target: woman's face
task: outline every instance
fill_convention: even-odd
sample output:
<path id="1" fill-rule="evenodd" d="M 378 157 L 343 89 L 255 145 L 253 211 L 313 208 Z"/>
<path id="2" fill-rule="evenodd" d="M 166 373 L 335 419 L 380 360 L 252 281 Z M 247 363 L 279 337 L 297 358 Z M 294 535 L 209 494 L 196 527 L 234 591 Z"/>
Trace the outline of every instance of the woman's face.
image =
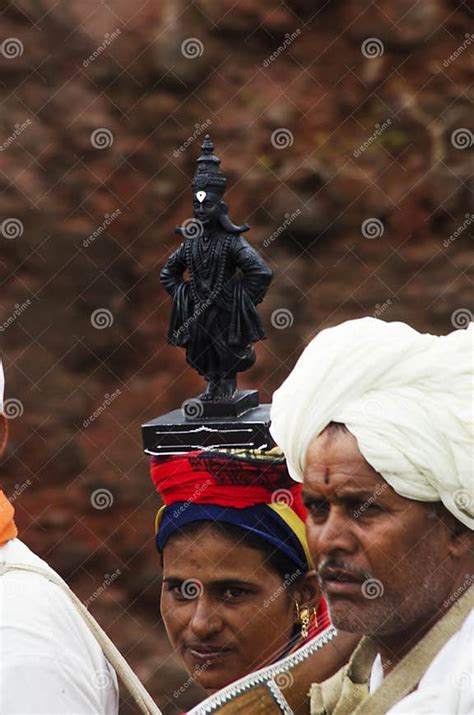
<path id="1" fill-rule="evenodd" d="M 265 565 L 264 555 L 257 550 L 241 544 L 209 527 L 205 527 L 189 536 L 180 534 L 170 538 L 163 551 L 163 585 L 161 599 L 161 610 L 169 639 L 182 658 L 187 669 L 199 685 L 211 692 L 276 659 L 286 647 L 291 636 L 295 617 L 294 599 L 289 588 L 276 572 Z"/>

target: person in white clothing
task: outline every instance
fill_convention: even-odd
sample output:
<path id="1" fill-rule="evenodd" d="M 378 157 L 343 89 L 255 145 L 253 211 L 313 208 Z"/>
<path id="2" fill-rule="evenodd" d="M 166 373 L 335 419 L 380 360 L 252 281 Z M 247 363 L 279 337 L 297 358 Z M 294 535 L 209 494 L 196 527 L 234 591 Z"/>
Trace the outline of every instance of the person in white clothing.
<path id="1" fill-rule="evenodd" d="M 54 571 L 17 538 L 13 506 L 0 490 L 0 715 L 115 715 L 118 711 L 118 686 L 115 672 L 105 657 L 100 647 L 70 598 L 59 585 L 46 577 L 58 578 Z M 6 432 L 3 411 L 3 369 L 0 361 L 0 409 L 3 419 L 1 432 Z M 41 568 L 45 575 L 23 569 Z"/>
<path id="2" fill-rule="evenodd" d="M 7 715 L 11 713 L 59 715 L 94 714 L 112 715 L 118 712 L 118 687 L 115 673 L 104 656 L 101 649 L 69 599 L 57 585 L 41 575 L 14 569 L 0 576 L 0 714 Z M 52 571 L 48 565 L 16 537 L 0 547 L 0 568 L 11 563 L 37 566 Z"/>
<path id="3" fill-rule="evenodd" d="M 364 636 L 347 664 L 331 679 L 311 688 L 311 714 L 344 715 L 466 715 L 474 713 L 474 603 L 473 348 L 474 326 L 442 336 L 422 334 L 403 323 L 363 318 L 321 331 L 306 348 L 289 377 L 273 396 L 270 432 L 284 451 L 291 477 L 303 482 L 303 500 L 309 512 L 306 523 L 308 541 L 333 623 L 338 629 Z"/>

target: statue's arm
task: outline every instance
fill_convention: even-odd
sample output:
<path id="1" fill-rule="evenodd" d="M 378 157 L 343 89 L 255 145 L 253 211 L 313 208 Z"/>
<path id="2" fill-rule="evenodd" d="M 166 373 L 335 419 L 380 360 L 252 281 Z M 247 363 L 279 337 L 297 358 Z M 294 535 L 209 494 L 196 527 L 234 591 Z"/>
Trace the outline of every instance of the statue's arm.
<path id="1" fill-rule="evenodd" d="M 187 267 L 185 257 L 184 244 L 180 244 L 182 245 L 169 257 L 160 273 L 160 281 L 163 286 L 170 295 L 174 296 L 176 290 L 184 281 L 184 273 Z"/>
<path id="2" fill-rule="evenodd" d="M 242 278 L 245 288 L 251 297 L 254 303 L 258 303 L 262 301 L 267 291 L 272 279 L 273 275 L 272 269 L 257 251 L 240 235 L 234 240 L 232 248 L 232 256 L 235 263 L 242 273 Z"/>

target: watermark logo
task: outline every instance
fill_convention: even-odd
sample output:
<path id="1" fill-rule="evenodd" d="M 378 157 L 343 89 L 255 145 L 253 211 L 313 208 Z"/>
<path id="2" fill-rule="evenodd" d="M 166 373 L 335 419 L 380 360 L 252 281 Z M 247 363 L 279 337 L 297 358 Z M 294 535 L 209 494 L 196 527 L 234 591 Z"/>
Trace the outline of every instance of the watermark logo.
<path id="1" fill-rule="evenodd" d="M 94 672 L 93 681 L 95 686 L 100 690 L 104 690 L 112 686 L 114 682 L 114 680 L 109 670 L 107 669 L 103 669 Z"/>
<path id="2" fill-rule="evenodd" d="M 199 580 L 195 579 L 188 579 L 183 581 L 180 588 L 181 594 L 184 598 L 189 600 L 193 600 L 197 598 L 202 595 L 204 589 L 202 584 Z"/>
<path id="3" fill-rule="evenodd" d="M 181 52 L 184 57 L 188 59 L 194 59 L 203 55 L 204 51 L 204 46 L 203 42 L 199 39 L 195 37 L 191 37 L 184 40 L 181 45 Z"/>
<path id="4" fill-rule="evenodd" d="M 0 228 L 0 234 L 5 238 L 9 240 L 17 238 L 22 236 L 24 231 L 24 227 L 22 222 L 16 218 L 7 218 L 1 223 Z"/>
<path id="5" fill-rule="evenodd" d="M 24 49 L 23 43 L 17 38 L 11 37 L 5 39 L 0 45 L 0 54 L 6 59 L 14 59 L 23 55 Z"/>
<path id="6" fill-rule="evenodd" d="M 195 218 L 191 218 L 184 221 L 181 227 L 182 233 L 186 238 L 194 239 L 202 236 L 204 232 L 204 225 L 200 220 Z"/>
<path id="7" fill-rule="evenodd" d="M 381 220 L 372 217 L 363 221 L 361 228 L 361 232 L 364 237 L 368 239 L 372 239 L 381 237 L 384 232 L 384 226 Z"/>
<path id="8" fill-rule="evenodd" d="M 281 488 L 274 491 L 271 496 L 271 504 L 277 507 L 289 506 L 290 507 L 292 506 L 294 499 L 292 492 L 289 490 Z"/>
<path id="9" fill-rule="evenodd" d="M 474 132 L 467 128 L 459 128 L 453 131 L 451 135 L 451 143 L 453 147 L 457 149 L 462 150 L 470 148 L 474 145 Z"/>
<path id="10" fill-rule="evenodd" d="M 271 324 L 274 328 L 279 329 L 286 329 L 292 326 L 294 322 L 294 317 L 292 313 L 289 309 L 284 308 L 280 308 L 273 311 L 271 315 Z"/>
<path id="11" fill-rule="evenodd" d="M 90 500 L 92 505 L 95 509 L 102 510 L 109 508 L 112 506 L 114 499 L 112 492 L 110 490 L 103 488 L 95 489 L 91 496 Z"/>
<path id="12" fill-rule="evenodd" d="M 292 686 L 294 682 L 294 678 L 291 672 L 283 672 L 274 676 L 273 680 L 280 690 L 284 690 L 287 688 Z"/>
<path id="13" fill-rule="evenodd" d="M 195 398 L 191 398 L 183 402 L 181 408 L 182 413 L 184 417 L 190 419 L 194 419 L 198 418 L 202 416 L 204 412 L 204 406 L 200 399 Z"/>
<path id="14" fill-rule="evenodd" d="M 24 412 L 24 408 L 23 403 L 19 400 L 15 398 L 9 398 L 4 401 L 3 406 L 3 413 L 7 419 L 11 420 L 16 419 L 22 416 Z"/>
<path id="15" fill-rule="evenodd" d="M 276 149 L 280 150 L 285 149 L 292 146 L 294 142 L 294 137 L 292 133 L 289 129 L 285 128 L 278 128 L 272 132 L 271 139 L 271 143 Z"/>
<path id="16" fill-rule="evenodd" d="M 368 578 L 362 585 L 361 591 L 363 596 L 368 599 L 371 600 L 378 598 L 382 596 L 384 592 L 384 587 L 381 581 L 377 579 L 373 578 Z"/>
<path id="17" fill-rule="evenodd" d="M 372 59 L 381 57 L 384 53 L 384 44 L 379 38 L 371 37 L 364 40 L 361 46 L 361 51 L 364 57 L 368 59 Z"/>
<path id="18" fill-rule="evenodd" d="M 91 134 L 90 140 L 91 144 L 94 148 L 99 150 L 106 149 L 112 146 L 114 140 L 114 136 L 111 130 L 107 128 L 102 127 L 94 130 Z"/>
<path id="19" fill-rule="evenodd" d="M 458 308 L 452 313 L 451 318 L 451 323 L 455 329 L 464 329 L 468 327 L 472 323 L 474 319 L 473 313 L 469 309 L 465 308 Z"/>
<path id="20" fill-rule="evenodd" d="M 456 490 L 453 496 L 454 503 L 459 510 L 469 516 L 474 516 L 474 490 L 469 491 L 469 490 L 465 488 L 461 488 Z"/>
<path id="21" fill-rule="evenodd" d="M 104 308 L 100 308 L 93 311 L 90 318 L 91 325 L 95 328 L 100 330 L 108 328 L 112 326 L 114 321 L 114 317 L 110 310 Z"/>

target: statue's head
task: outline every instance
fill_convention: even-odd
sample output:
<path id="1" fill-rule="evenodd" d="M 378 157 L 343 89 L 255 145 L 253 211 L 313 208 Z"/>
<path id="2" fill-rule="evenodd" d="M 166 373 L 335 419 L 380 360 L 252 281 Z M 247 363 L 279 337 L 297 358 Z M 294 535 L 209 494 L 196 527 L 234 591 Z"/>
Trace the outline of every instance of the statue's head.
<path id="1" fill-rule="evenodd" d="M 225 205 L 222 199 L 222 195 L 213 191 L 206 191 L 202 189 L 193 192 L 193 214 L 196 219 L 201 222 L 205 229 L 211 230 L 215 228 L 218 222 L 219 216 L 225 211 Z"/>
<path id="2" fill-rule="evenodd" d="M 232 223 L 228 215 L 228 207 L 223 198 L 226 187 L 227 179 L 220 169 L 220 159 L 213 154 L 214 146 L 210 136 L 206 134 L 202 146 L 202 154 L 197 160 L 197 168 L 192 182 L 193 198 L 193 212 L 194 218 L 201 222 L 208 233 L 218 227 L 227 233 L 238 234 L 250 228 L 245 224 L 241 226 Z M 181 233 L 181 227 L 176 230 Z"/>

